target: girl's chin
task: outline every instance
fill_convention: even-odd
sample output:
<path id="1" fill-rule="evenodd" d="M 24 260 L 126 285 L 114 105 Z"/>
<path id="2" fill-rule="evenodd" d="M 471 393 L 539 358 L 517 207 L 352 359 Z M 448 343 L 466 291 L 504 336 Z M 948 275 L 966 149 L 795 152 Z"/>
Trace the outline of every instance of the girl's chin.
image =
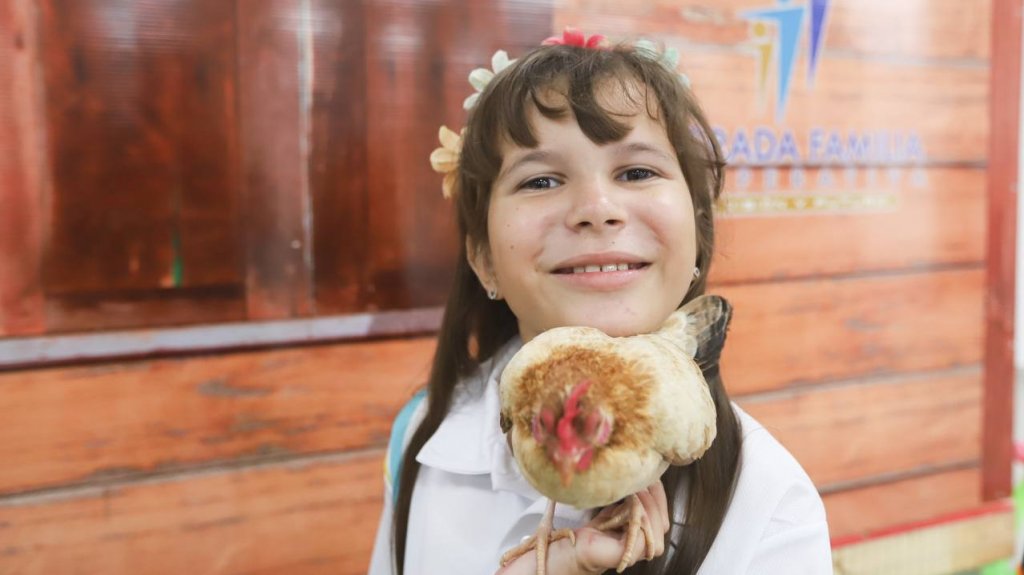
<path id="1" fill-rule="evenodd" d="M 565 318 L 566 322 L 561 325 L 584 326 L 596 328 L 610 336 L 615 337 L 631 336 L 643 333 L 649 333 L 657 330 L 662 322 L 656 321 L 652 318 L 643 318 L 632 315 L 620 316 L 609 310 L 596 310 L 592 313 L 578 314 Z"/>

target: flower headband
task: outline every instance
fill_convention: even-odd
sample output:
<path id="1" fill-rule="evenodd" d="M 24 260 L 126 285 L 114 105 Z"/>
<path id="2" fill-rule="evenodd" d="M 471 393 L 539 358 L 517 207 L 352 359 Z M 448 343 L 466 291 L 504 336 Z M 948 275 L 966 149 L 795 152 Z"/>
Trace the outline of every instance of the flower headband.
<path id="1" fill-rule="evenodd" d="M 435 171 L 444 175 L 442 186 L 442 195 L 446 200 L 453 197 L 457 180 L 457 171 L 463 143 L 464 127 L 458 134 L 442 124 L 439 130 L 439 139 L 441 146 L 433 151 L 430 156 L 431 165 Z M 514 63 L 504 50 L 497 50 L 491 58 L 491 69 L 483 68 L 476 68 L 468 75 L 469 82 L 475 91 L 463 101 L 463 108 L 468 111 L 475 106 L 481 94 L 492 79 L 503 70 Z M 566 45 L 589 49 L 605 49 L 605 37 L 597 34 L 588 37 L 578 30 L 567 26 L 561 37 L 555 36 L 543 40 L 542 45 Z M 661 52 L 653 42 L 646 40 L 640 40 L 632 44 L 637 52 L 659 62 L 671 71 L 676 72 L 679 59 L 678 51 L 673 48 L 668 48 Z M 688 88 L 691 84 L 686 74 L 679 73 L 681 83 Z"/>

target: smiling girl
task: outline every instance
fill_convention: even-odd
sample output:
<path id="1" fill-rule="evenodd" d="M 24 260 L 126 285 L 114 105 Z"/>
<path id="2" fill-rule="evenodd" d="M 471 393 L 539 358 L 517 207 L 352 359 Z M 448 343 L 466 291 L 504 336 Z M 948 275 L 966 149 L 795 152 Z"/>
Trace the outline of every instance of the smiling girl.
<path id="1" fill-rule="evenodd" d="M 463 140 L 443 131 L 448 151 L 434 155 L 435 166 L 451 170 L 445 188 L 455 203 L 462 246 L 426 392 L 408 404 L 396 422 L 388 455 L 387 496 L 369 573 L 491 574 L 503 552 L 531 535 L 547 503 L 522 477 L 499 426 L 498 379 L 504 366 L 523 344 L 551 327 L 591 325 L 615 337 L 656 331 L 675 309 L 704 292 L 714 246 L 713 203 L 721 192 L 724 162 L 706 119 L 668 54 L 644 44 L 603 47 L 601 39 L 568 32 L 512 63 L 496 54 L 494 75 L 474 72 L 482 93 L 467 100 L 470 113 Z M 673 467 L 639 496 L 654 532 L 666 538 L 650 562 L 641 547 L 632 551 L 638 561 L 625 572 L 651 574 L 832 573 L 828 531 L 821 498 L 800 465 L 763 427 L 730 401 L 719 376 L 710 370 L 707 377 L 717 414 L 717 437 L 703 458 L 685 467 Z M 601 573 L 617 565 L 625 550 L 623 534 L 595 530 L 602 517 L 617 510 L 579 510 L 563 504 L 556 508 L 554 527 L 576 529 L 575 544 L 564 538 L 550 544 L 547 573 Z M 536 559 L 531 551 L 500 571 L 506 575 L 536 572 Z"/>

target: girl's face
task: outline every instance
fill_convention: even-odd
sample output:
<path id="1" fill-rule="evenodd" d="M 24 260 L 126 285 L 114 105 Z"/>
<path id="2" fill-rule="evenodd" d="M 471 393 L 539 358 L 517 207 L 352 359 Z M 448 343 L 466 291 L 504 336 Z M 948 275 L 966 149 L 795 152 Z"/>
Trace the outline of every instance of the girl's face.
<path id="1" fill-rule="evenodd" d="M 630 114 L 616 119 L 627 122 L 633 130 L 621 141 L 598 145 L 586 137 L 571 114 L 556 120 L 546 118 L 533 107 L 529 119 L 540 144 L 535 148 L 523 148 L 507 142 L 502 149 L 503 164 L 492 189 L 489 211 L 489 253 L 477 252 L 470 262 L 486 289 L 495 288 L 517 317 L 521 337 L 526 342 L 545 330 L 561 326 L 592 326 L 614 337 L 655 331 L 679 305 L 694 278 L 696 255 L 695 221 L 690 193 L 663 125 L 614 91 L 604 90 L 605 108 Z M 544 104 L 565 104 L 550 93 Z"/>

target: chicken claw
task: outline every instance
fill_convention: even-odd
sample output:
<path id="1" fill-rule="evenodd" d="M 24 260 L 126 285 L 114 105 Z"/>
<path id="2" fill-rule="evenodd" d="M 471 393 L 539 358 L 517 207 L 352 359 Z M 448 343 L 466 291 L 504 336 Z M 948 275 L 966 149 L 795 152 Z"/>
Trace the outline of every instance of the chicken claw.
<path id="1" fill-rule="evenodd" d="M 627 505 L 621 507 L 615 514 L 595 527 L 599 530 L 604 531 L 616 529 L 625 525 L 627 535 L 624 547 L 624 552 L 619 564 L 616 569 L 616 573 L 622 573 L 632 562 L 632 551 L 638 537 L 642 531 L 645 541 L 645 558 L 650 561 L 655 555 L 655 537 L 644 508 L 637 495 L 633 494 L 626 499 Z"/>
<path id="2" fill-rule="evenodd" d="M 500 560 L 500 566 L 504 567 L 519 557 L 533 549 L 537 551 L 537 575 L 546 575 L 546 557 L 549 544 L 567 537 L 575 546 L 575 532 L 571 529 L 560 529 L 553 532 L 553 517 L 555 501 L 551 500 L 536 533 L 521 544 L 506 552 Z"/>

